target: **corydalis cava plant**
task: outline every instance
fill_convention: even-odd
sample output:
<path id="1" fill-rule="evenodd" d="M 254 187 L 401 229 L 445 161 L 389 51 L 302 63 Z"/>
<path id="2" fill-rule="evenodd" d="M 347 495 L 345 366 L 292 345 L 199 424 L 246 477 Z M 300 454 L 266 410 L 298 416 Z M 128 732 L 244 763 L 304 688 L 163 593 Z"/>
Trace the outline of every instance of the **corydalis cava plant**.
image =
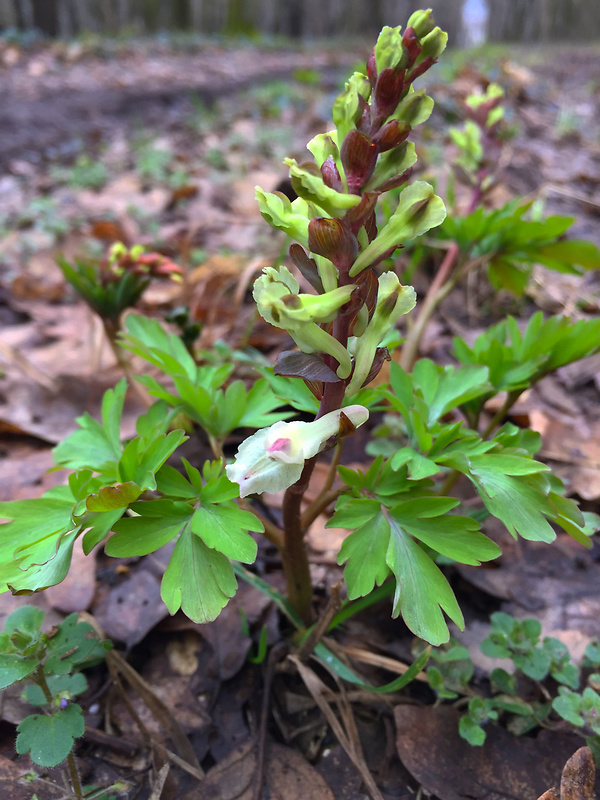
<path id="1" fill-rule="evenodd" d="M 378 274 L 377 267 L 405 242 L 440 224 L 446 215 L 444 203 L 423 180 L 404 187 L 397 208 L 381 231 L 376 228 L 376 204 L 381 193 L 406 185 L 416 158 L 414 143 L 407 141 L 413 126 L 428 119 L 434 102 L 412 84 L 432 65 L 446 46 L 447 35 L 434 25 L 430 11 L 415 12 L 403 34 L 400 28 L 384 28 L 368 61 L 366 74 L 355 72 L 332 107 L 335 129 L 315 137 L 307 146 L 316 161 L 301 163 L 286 158 L 292 185 L 298 196 L 292 203 L 283 193 L 267 193 L 257 187 L 258 204 L 266 221 L 295 239 L 289 251 L 291 261 L 314 290 L 316 294 L 299 293 L 299 283 L 286 266 L 265 269 L 254 285 L 254 297 L 261 317 L 289 334 L 301 352 L 287 351 L 280 355 L 274 373 L 304 379 L 319 402 L 317 419 L 303 428 L 297 422 L 293 439 L 281 438 L 275 428 L 257 433 L 241 445 L 234 464 L 226 469 L 229 478 L 240 484 L 240 494 L 287 489 L 283 505 L 283 560 L 291 603 L 306 622 L 311 618 L 312 593 L 300 507 L 318 453 L 335 432 L 342 411 L 353 425 L 366 421 L 366 408 L 343 405 L 375 378 L 389 354 L 382 343 L 399 318 L 415 306 L 414 288 L 402 285 L 394 271 Z M 322 430 L 327 421 L 327 433 L 310 438 L 312 430 Z M 288 450 L 293 440 L 295 457 L 290 460 Z M 282 449 L 274 445 L 286 441 Z"/>
<path id="2" fill-rule="evenodd" d="M 316 163 L 287 162 L 298 199 L 257 191 L 264 217 L 293 237 L 289 260 L 312 289 L 304 292 L 288 267 L 267 268 L 255 283 L 254 296 L 261 316 L 290 335 L 298 348 L 279 355 L 274 372 L 267 370 L 251 387 L 233 377 L 235 354 L 221 364 L 209 352 L 200 364 L 181 339 L 154 320 L 130 313 L 124 320 L 119 344 L 153 366 L 155 372 L 136 378 L 156 401 L 136 422 L 136 437 L 122 442 L 121 419 L 127 386 L 124 379 L 103 397 L 101 422 L 83 414 L 76 430 L 53 451 L 56 466 L 70 470 L 68 485 L 53 488 L 41 498 L 1 503 L 0 568 L 0 588 L 22 594 L 42 590 L 65 579 L 76 542 L 87 555 L 102 542 L 109 557 L 139 558 L 163 548 L 171 553 L 161 581 L 161 596 L 171 614 L 181 610 L 197 623 L 215 619 L 237 590 L 236 574 L 260 584 L 240 566 L 256 560 L 257 542 L 250 532 L 263 533 L 281 554 L 289 602 L 281 604 L 298 626 L 312 622 L 313 595 L 304 535 L 319 514 L 336 506 L 327 525 L 351 530 L 339 552 L 349 599 L 394 594 L 393 609 L 416 635 L 436 645 L 449 639 L 446 615 L 461 627 L 463 618 L 449 583 L 436 562 L 438 556 L 474 566 L 498 556 L 500 549 L 481 532 L 477 518 L 457 511 L 461 501 L 449 495 L 457 478 L 470 483 L 482 506 L 514 535 L 547 542 L 555 538 L 554 524 L 589 546 L 590 525 L 547 466 L 535 460 L 540 436 L 493 418 L 481 434 L 486 402 L 503 390 L 513 400 L 529 383 L 566 364 L 597 351 L 600 321 L 532 318 L 523 334 L 514 319 L 481 335 L 472 350 L 457 342 L 457 367 L 416 358 L 411 372 L 392 362 L 388 381 L 369 386 L 389 355 L 384 344 L 394 325 L 415 303 L 414 292 L 382 265 L 397 246 L 440 223 L 446 211 L 426 182 L 407 183 L 416 152 L 408 139 L 412 127 L 428 118 L 433 102 L 412 85 L 442 51 L 446 36 L 433 25 L 430 12 L 416 12 L 406 30 L 385 28 L 363 74 L 355 73 L 333 107 L 334 129 L 308 144 Z M 369 442 L 368 451 L 375 458 L 365 471 L 337 465 L 342 444 L 374 409 L 388 409 L 389 431 Z M 186 435 L 172 426 L 182 415 L 203 431 L 215 455 L 200 468 L 179 457 L 180 470 L 169 464 Z M 252 493 L 285 489 L 281 520 L 266 516 L 246 498 Z M 335 447 L 328 473 L 309 504 L 302 502 L 319 454 Z M 228 438 L 239 429 L 259 431 L 242 443 L 236 460 L 226 468 L 222 457 Z M 374 215 L 380 196 L 392 188 L 400 199 L 379 230 Z M 287 421 L 294 413 L 281 405 L 315 416 L 311 422 Z"/>

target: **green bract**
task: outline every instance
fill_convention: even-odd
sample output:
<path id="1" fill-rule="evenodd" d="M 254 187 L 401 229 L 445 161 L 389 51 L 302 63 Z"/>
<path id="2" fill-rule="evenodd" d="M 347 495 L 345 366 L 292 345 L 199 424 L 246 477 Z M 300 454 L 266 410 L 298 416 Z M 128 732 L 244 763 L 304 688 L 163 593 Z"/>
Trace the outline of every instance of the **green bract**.
<path id="1" fill-rule="evenodd" d="M 416 295 L 413 287 L 402 287 L 395 273 L 387 272 L 380 276 L 378 282 L 377 303 L 373 314 L 364 331 L 357 341 L 354 353 L 355 365 L 352 378 L 346 389 L 346 394 L 351 395 L 357 392 L 362 386 L 370 371 L 377 348 L 387 333 L 401 315 L 408 313 L 416 305 Z"/>
<path id="2" fill-rule="evenodd" d="M 433 188 L 427 182 L 419 181 L 407 187 L 402 193 L 396 210 L 390 218 L 384 228 L 372 242 L 359 254 L 350 271 L 350 276 L 355 276 L 375 262 L 389 251 L 399 246 L 405 241 L 413 238 L 440 224 L 444 220 L 446 213 L 444 203 L 434 192 Z"/>

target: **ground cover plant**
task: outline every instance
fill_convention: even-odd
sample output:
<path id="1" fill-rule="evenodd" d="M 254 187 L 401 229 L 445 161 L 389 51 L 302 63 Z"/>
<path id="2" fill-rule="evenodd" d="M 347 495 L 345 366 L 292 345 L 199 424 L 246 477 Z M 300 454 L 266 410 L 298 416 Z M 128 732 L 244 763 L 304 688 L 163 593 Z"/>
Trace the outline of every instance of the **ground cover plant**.
<path id="1" fill-rule="evenodd" d="M 565 218 L 531 219 L 528 204 L 515 202 L 493 212 L 482 205 L 495 183 L 493 152 L 498 148 L 501 94 L 493 88 L 467 105 L 474 118 L 452 136 L 459 149 L 455 173 L 473 189 L 468 210 L 447 217 L 445 205 L 427 181 L 410 179 L 416 159 L 412 128 L 426 123 L 434 104 L 418 83 L 442 53 L 447 39 L 426 12 L 416 12 L 405 28 L 384 28 L 364 72 L 355 72 L 333 106 L 334 130 L 315 136 L 308 145 L 315 162 L 286 161 L 296 199 L 258 188 L 258 202 L 265 220 L 290 238 L 288 265 L 267 266 L 252 286 L 257 313 L 296 346 L 280 353 L 273 369 L 257 357 L 255 379 L 248 383 L 235 374 L 244 354 L 194 351 L 193 341 L 136 312 L 121 316 L 143 294 L 152 275 L 181 273 L 172 262 L 138 248 L 115 247 L 105 262 L 61 260 L 61 271 L 100 318 L 127 377 L 104 395 L 101 422 L 86 414 L 78 420 L 78 429 L 54 449 L 55 465 L 69 471 L 68 485 L 49 490 L 42 498 L 1 503 L 3 529 L 0 577 L 6 590 L 26 595 L 58 584 L 68 573 L 74 546 L 80 538 L 87 554 L 102 543 L 108 556 L 137 559 L 172 544 L 160 591 L 171 615 L 181 609 L 194 623 L 217 619 L 236 591 L 239 578 L 274 598 L 295 629 L 292 662 L 305 682 L 310 681 L 304 662 L 311 653 L 337 676 L 375 693 L 397 691 L 419 673 L 430 655 L 425 649 L 404 675 L 385 686 L 372 687 L 342 660 L 325 634 L 386 595 L 392 596 L 392 612 L 422 641 L 435 646 L 450 640 L 447 618 L 462 629 L 464 618 L 443 565 L 475 565 L 495 559 L 502 550 L 481 528 L 487 517 L 499 520 L 514 538 L 551 543 L 558 528 L 589 548 L 597 519 L 581 512 L 549 467 L 535 458 L 542 441 L 536 433 L 506 421 L 507 413 L 527 389 L 557 369 L 599 351 L 600 321 L 535 314 L 524 327 L 512 316 L 488 328 L 474 343 L 456 337 L 453 364 L 442 366 L 418 353 L 432 313 L 452 288 L 475 269 L 487 269 L 491 283 L 522 293 L 534 262 L 558 271 L 578 271 L 598 265 L 598 249 L 590 243 L 561 239 L 572 221 Z M 348 598 L 342 601 L 338 587 L 318 609 L 304 537 L 323 512 L 329 515 L 328 527 L 350 530 L 338 552 Z M 402 283 L 390 260 L 399 246 L 418 253 L 419 238 L 438 228 L 445 255 L 403 343 L 395 325 L 416 306 L 415 290 Z M 280 553 L 287 590 L 282 594 L 249 569 L 258 555 L 259 533 Z M 124 441 L 120 426 L 129 379 L 144 390 L 149 407 L 136 421 L 136 435 Z M 366 447 L 372 462 L 359 468 L 341 463 L 345 441 L 368 428 L 373 435 Z M 203 463 L 192 463 L 177 451 L 191 435 L 203 435 L 213 455 Z M 304 502 L 320 454 L 329 454 L 327 475 L 308 503 Z M 283 493 L 280 516 L 257 498 L 264 493 Z M 147 363 L 148 372 L 135 376 L 127 352 Z M 469 707 L 472 731 L 484 718 Z M 502 396 L 497 412 L 489 415 L 485 406 Z M 373 797 L 380 791 L 365 778 Z M 232 458 L 233 439 L 241 440 Z"/>

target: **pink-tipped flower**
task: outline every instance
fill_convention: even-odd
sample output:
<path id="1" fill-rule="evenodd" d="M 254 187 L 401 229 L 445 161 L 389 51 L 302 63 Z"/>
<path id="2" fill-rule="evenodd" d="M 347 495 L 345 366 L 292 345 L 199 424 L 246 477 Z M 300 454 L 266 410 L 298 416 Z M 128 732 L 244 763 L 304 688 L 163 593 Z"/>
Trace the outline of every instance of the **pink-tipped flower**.
<path id="1" fill-rule="evenodd" d="M 340 410 L 333 411 L 312 422 L 278 422 L 268 428 L 259 430 L 240 445 L 234 462 L 226 467 L 227 476 L 233 482 L 239 484 L 241 497 L 256 493 L 268 492 L 275 493 L 288 488 L 299 480 L 306 460 L 314 456 L 325 448 L 329 440 L 336 437 L 346 435 L 367 421 L 369 413 L 365 406 L 353 405 Z"/>

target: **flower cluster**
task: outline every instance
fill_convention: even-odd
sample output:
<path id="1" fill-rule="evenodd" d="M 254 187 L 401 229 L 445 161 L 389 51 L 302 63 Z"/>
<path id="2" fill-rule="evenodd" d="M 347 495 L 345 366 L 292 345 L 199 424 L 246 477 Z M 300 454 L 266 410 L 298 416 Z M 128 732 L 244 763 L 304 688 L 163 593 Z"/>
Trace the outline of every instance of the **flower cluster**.
<path id="1" fill-rule="evenodd" d="M 443 203 L 428 183 L 421 181 L 405 186 L 416 158 L 414 145 L 407 140 L 413 127 L 429 118 L 434 102 L 422 90 L 416 91 L 412 83 L 433 64 L 446 45 L 447 35 L 434 25 L 430 11 L 413 13 L 403 34 L 400 27 L 383 28 L 364 73 L 355 72 L 332 107 L 335 130 L 316 136 L 307 146 L 316 161 L 303 163 L 287 158 L 292 186 L 297 196 L 293 202 L 282 193 L 267 193 L 257 187 L 257 198 L 261 212 L 270 225 L 287 233 L 294 241 L 289 250 L 290 259 L 316 294 L 300 293 L 298 282 L 286 266 L 266 268 L 254 284 L 254 297 L 262 318 L 289 333 L 300 351 L 282 352 L 274 369 L 277 374 L 302 378 L 321 403 L 321 417 L 312 423 L 280 423 L 256 433 L 240 446 L 235 463 L 226 468 L 229 478 L 240 485 L 241 497 L 253 492 L 282 490 L 299 480 L 305 460 L 322 450 L 331 436 L 338 436 L 341 421 L 350 420 L 352 430 L 367 419 L 368 411 L 360 405 L 338 410 L 345 394 L 349 399 L 376 376 L 389 352 L 381 344 L 400 316 L 409 312 L 417 302 L 412 286 L 402 286 L 394 270 L 381 273 L 380 265 L 403 243 L 440 224 L 446 215 Z M 379 231 L 376 218 L 377 199 L 383 193 L 403 186 L 396 210 Z"/>
<path id="2" fill-rule="evenodd" d="M 418 11 L 410 19 L 407 29 L 384 27 L 363 74 L 355 72 L 332 108 L 336 129 L 317 136 L 307 145 L 316 163 L 287 159 L 292 185 L 298 197 L 292 203 L 284 194 L 256 191 L 261 213 L 273 227 L 283 230 L 296 241 L 290 248 L 290 259 L 318 294 L 298 294 L 298 283 L 286 267 L 267 268 L 255 284 L 254 296 L 263 319 L 287 331 L 304 354 L 313 354 L 314 377 L 304 361 L 300 372 L 290 372 L 287 353 L 275 368 L 279 374 L 302 376 L 320 400 L 323 395 L 323 364 L 336 375 L 331 379 L 344 382 L 346 396 L 351 396 L 376 375 L 384 360 L 380 345 L 390 328 L 416 304 L 413 288 L 402 286 L 394 271 L 377 276 L 376 268 L 406 241 L 441 223 L 446 215 L 443 203 L 426 181 L 415 182 L 402 190 L 397 208 L 380 231 L 377 227 L 375 209 L 380 194 L 406 184 L 416 157 L 414 145 L 407 140 L 413 127 L 429 118 L 434 102 L 422 90 L 416 91 L 412 83 L 433 64 L 446 45 L 447 35 L 434 25 L 430 11 Z"/>

